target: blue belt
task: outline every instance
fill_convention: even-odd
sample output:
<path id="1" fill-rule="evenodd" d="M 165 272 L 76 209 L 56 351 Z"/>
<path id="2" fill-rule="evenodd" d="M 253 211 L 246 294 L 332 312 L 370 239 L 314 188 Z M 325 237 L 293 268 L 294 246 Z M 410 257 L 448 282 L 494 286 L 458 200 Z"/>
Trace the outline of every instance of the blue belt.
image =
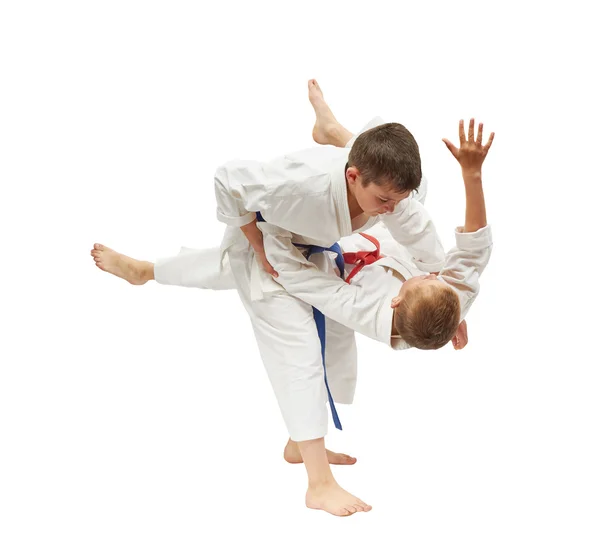
<path id="1" fill-rule="evenodd" d="M 327 379 L 325 355 L 326 345 L 326 335 L 325 316 L 317 309 L 313 307 L 313 314 L 315 321 L 318 335 L 320 340 L 322 360 L 324 372 L 324 379 L 327 391 L 333 421 L 336 428 L 342 431 L 342 426 L 330 391 Z M 340 273 L 340 276 L 343 280 L 345 266 L 341 247 L 336 243 L 330 247 L 322 247 L 314 245 L 308 246 L 307 260 L 313 254 L 329 251 L 336 253 L 335 261 Z M 266 222 L 260 212 L 256 212 L 258 222 Z M 296 246 L 304 246 L 293 243 Z"/>

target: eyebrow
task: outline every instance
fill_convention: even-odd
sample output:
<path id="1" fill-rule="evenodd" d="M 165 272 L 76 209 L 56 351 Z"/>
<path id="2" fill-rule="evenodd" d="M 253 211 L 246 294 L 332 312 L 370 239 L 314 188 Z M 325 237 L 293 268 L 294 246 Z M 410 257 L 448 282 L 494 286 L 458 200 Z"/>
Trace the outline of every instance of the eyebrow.
<path id="1" fill-rule="evenodd" d="M 403 200 L 409 196 L 407 194 L 407 197 L 403 197 L 401 200 L 400 198 L 396 199 L 392 197 L 385 195 L 387 194 L 381 193 L 379 194 L 380 198 L 382 198 L 386 200 L 396 200 L 398 201 Z"/>

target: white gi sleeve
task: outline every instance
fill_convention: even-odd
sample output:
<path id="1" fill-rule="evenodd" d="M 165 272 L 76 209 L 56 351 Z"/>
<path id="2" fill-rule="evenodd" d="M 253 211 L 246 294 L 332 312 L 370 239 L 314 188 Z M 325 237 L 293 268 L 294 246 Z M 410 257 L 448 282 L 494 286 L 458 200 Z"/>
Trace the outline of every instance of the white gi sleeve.
<path id="1" fill-rule="evenodd" d="M 381 216 L 382 220 L 395 240 L 406 248 L 411 253 L 413 260 L 419 269 L 425 272 L 439 272 L 444 264 L 445 255 L 443 247 L 432 220 L 422 204 L 413 198 L 406 198 L 399 203 L 393 213 Z"/>
<path id="2" fill-rule="evenodd" d="M 489 225 L 471 233 L 464 233 L 464 227 L 457 227 L 455 231 L 456 246 L 448 252 L 445 264 L 438 277 L 457 291 L 461 305 L 461 320 L 464 319 L 479 291 L 479 279 L 489 261 L 493 245 L 491 229 Z"/>
<path id="3" fill-rule="evenodd" d="M 220 166 L 217 170 L 214 177 L 214 186 L 217 205 L 217 218 L 222 222 L 230 226 L 239 227 L 246 225 L 256 218 L 255 210 L 251 210 L 251 203 L 260 203 L 266 192 L 265 182 L 261 180 L 261 173 L 260 164 L 256 162 L 233 161 Z"/>

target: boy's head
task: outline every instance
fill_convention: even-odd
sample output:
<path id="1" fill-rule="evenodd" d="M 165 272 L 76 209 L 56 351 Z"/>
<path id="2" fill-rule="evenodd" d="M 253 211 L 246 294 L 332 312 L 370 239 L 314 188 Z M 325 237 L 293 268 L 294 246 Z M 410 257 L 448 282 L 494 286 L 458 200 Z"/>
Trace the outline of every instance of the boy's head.
<path id="1" fill-rule="evenodd" d="M 400 292 L 393 302 L 395 306 L 394 323 L 396 330 L 408 344 L 419 349 L 431 350 L 440 348 L 449 342 L 456 333 L 460 322 L 460 304 L 458 295 L 452 288 L 441 281 L 434 275 L 424 275 L 408 279 L 402 286 Z"/>
<path id="2" fill-rule="evenodd" d="M 351 191 L 362 210 L 370 216 L 392 212 L 399 201 L 409 196 L 412 191 L 418 189 L 422 178 L 420 155 L 418 146 L 413 136 L 403 125 L 396 123 L 387 123 L 368 130 L 358 136 L 349 153 L 346 177 Z"/>

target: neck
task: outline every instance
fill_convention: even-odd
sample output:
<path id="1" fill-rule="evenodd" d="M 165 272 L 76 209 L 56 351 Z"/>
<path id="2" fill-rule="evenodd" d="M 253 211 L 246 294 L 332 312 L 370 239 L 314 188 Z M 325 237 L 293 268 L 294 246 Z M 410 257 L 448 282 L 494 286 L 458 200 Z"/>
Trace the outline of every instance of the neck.
<path id="1" fill-rule="evenodd" d="M 350 218 L 353 219 L 363 214 L 363 211 L 358 204 L 353 196 L 349 190 L 348 192 L 348 205 L 350 214 Z"/>
<path id="2" fill-rule="evenodd" d="M 392 321 L 391 334 L 393 336 L 399 336 L 399 333 L 396 328 L 395 319 L 397 312 L 395 308 L 393 311 Z"/>

